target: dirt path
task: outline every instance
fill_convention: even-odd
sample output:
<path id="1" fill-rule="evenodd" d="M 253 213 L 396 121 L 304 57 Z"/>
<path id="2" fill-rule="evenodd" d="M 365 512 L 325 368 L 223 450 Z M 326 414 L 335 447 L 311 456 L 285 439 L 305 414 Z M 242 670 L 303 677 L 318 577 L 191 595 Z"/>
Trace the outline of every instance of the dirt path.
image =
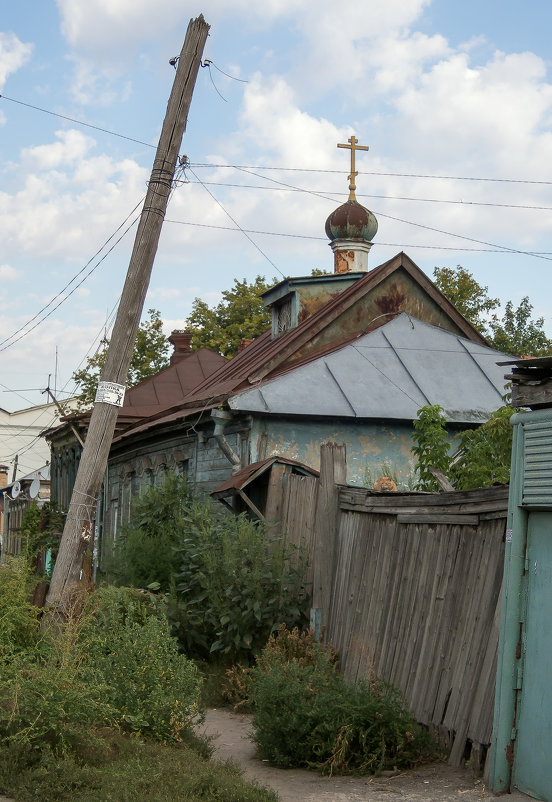
<path id="1" fill-rule="evenodd" d="M 483 802 L 497 798 L 486 790 L 481 779 L 474 779 L 470 771 L 453 769 L 445 764 L 434 764 L 390 777 L 376 777 L 354 778 L 340 777 L 326 778 L 307 770 L 285 770 L 272 767 L 255 757 L 255 749 L 248 737 L 251 729 L 251 717 L 222 710 L 210 710 L 200 731 L 211 737 L 215 752 L 214 757 L 221 760 L 231 759 L 243 768 L 246 778 L 273 789 L 277 792 L 282 802 L 382 802 L 445 802 L 450 799 L 465 802 Z M 530 798 L 520 793 L 507 795 L 508 802 L 531 802 Z"/>

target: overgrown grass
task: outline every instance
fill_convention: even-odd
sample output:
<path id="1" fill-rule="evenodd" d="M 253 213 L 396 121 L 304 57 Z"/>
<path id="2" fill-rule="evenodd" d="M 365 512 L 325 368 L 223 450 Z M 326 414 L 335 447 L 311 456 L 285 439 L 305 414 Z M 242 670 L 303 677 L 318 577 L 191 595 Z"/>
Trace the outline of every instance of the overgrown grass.
<path id="1" fill-rule="evenodd" d="M 221 764 L 209 760 L 205 753 L 205 746 L 183 744 L 171 746 L 109 732 L 101 735 L 101 745 L 86 753 L 57 756 L 46 751 L 32 764 L 13 749 L 0 751 L 0 791 L 21 802 L 135 802 L 252 802 L 277 802 L 278 796 L 273 792 L 244 781 L 238 768 L 230 763 Z"/>

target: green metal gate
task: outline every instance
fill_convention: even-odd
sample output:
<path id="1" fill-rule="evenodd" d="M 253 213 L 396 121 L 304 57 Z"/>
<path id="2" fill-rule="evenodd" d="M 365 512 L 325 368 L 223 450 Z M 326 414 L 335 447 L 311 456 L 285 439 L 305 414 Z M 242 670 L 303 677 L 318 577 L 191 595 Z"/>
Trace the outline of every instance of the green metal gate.
<path id="1" fill-rule="evenodd" d="M 513 415 L 514 437 L 503 589 L 503 600 L 498 662 L 490 783 L 494 791 L 506 791 L 516 788 L 540 800 L 552 801 L 552 449 L 552 410 Z"/>

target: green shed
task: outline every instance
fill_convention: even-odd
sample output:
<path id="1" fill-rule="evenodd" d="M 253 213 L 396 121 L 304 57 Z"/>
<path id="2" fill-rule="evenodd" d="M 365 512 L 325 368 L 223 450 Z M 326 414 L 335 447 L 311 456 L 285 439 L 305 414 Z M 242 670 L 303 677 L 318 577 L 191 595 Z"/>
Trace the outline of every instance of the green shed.
<path id="1" fill-rule="evenodd" d="M 550 672 L 552 665 L 552 358 L 517 361 L 511 375 L 513 405 L 527 407 L 531 411 L 515 413 L 511 420 L 514 431 L 507 531 L 505 541 L 505 559 L 492 749 L 489 779 L 489 785 L 496 792 L 519 790 L 537 799 L 552 801 L 552 681 Z"/>

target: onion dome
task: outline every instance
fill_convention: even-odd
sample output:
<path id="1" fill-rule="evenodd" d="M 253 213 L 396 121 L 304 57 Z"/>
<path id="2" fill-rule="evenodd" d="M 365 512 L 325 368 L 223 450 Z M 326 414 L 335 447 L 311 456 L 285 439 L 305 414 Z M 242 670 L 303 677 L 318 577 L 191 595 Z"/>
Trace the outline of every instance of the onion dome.
<path id="1" fill-rule="evenodd" d="M 331 241 L 338 240 L 359 240 L 371 243 L 378 229 L 377 219 L 373 213 L 364 207 L 354 199 L 350 199 L 333 211 L 326 220 L 325 229 L 326 234 Z"/>

